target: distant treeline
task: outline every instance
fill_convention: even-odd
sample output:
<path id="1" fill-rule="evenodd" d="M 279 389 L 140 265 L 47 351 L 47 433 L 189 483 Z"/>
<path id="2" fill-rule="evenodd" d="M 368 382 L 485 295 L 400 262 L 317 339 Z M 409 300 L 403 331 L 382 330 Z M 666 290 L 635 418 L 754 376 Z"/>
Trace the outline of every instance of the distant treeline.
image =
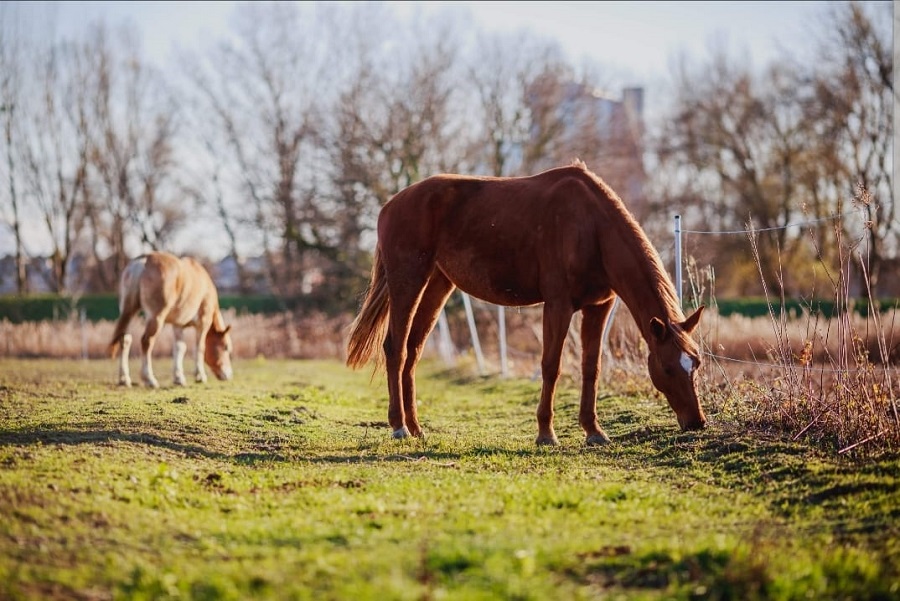
<path id="1" fill-rule="evenodd" d="M 94 322 L 106 320 L 117 320 L 119 313 L 117 296 L 110 294 L 84 295 L 79 298 L 47 294 L 23 297 L 13 296 L 0 296 L 0 319 L 16 323 L 76 319 L 83 319 Z M 782 310 L 790 317 L 796 318 L 808 313 L 819 313 L 829 318 L 846 309 L 845 304 L 831 299 L 799 300 L 790 299 L 768 302 L 763 298 L 740 298 L 736 299 L 717 299 L 714 306 L 720 315 L 725 316 L 736 314 L 752 317 L 762 317 L 769 313 L 770 304 L 776 315 L 780 315 Z M 224 295 L 219 298 L 222 310 L 234 309 L 238 314 L 273 314 L 288 311 L 300 311 L 321 307 L 311 307 L 297 299 L 286 299 L 268 295 L 243 296 L 237 295 Z M 865 317 L 869 314 L 872 300 L 864 299 L 850 299 L 850 310 Z M 900 308 L 900 298 L 887 298 L 876 301 L 880 311 Z"/>

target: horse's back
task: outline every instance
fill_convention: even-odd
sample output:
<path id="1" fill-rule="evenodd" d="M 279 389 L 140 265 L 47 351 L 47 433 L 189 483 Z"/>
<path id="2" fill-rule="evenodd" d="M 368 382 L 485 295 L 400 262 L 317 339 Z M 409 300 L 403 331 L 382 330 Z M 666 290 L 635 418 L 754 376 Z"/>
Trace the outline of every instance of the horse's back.
<path id="1" fill-rule="evenodd" d="M 133 259 L 123 271 L 120 282 L 120 291 L 119 303 L 121 312 L 143 309 L 146 313 L 155 314 L 165 311 L 169 314 L 169 321 L 186 323 L 192 321 L 204 302 L 217 304 L 217 296 L 214 285 L 208 273 L 199 262 L 191 258 L 181 258 L 166 252 L 152 252 Z"/>
<path id="2" fill-rule="evenodd" d="M 434 175 L 409 186 L 394 196 L 385 206 L 382 212 L 385 219 L 395 223 L 417 220 L 421 227 L 423 218 L 430 218 L 431 223 L 439 222 L 456 227 L 465 227 L 467 221 L 480 222 L 491 221 L 496 228 L 502 222 L 508 222 L 511 228 L 533 227 L 546 224 L 548 214 L 574 210 L 580 217 L 587 211 L 596 210 L 598 200 L 606 196 L 608 189 L 599 194 L 594 177 L 583 168 L 576 165 L 548 170 L 531 176 L 515 177 L 472 176 L 452 174 Z M 405 225 L 396 229 L 407 230 Z"/>
<path id="3" fill-rule="evenodd" d="M 142 284 L 142 298 L 145 304 L 152 304 L 155 311 L 164 310 L 168 313 L 167 322 L 179 324 L 186 324 L 194 321 L 204 302 L 217 304 L 214 285 L 205 269 L 193 258 L 180 258 L 168 253 L 157 252 L 150 255 Z"/>
<path id="4" fill-rule="evenodd" d="M 387 268 L 429 271 L 428 263 L 435 264 L 456 286 L 478 298 L 502 305 L 529 305 L 544 301 L 568 281 L 587 281 L 599 260 L 597 234 L 598 203 L 602 203 L 602 195 L 581 167 L 565 167 L 532 176 L 507 178 L 442 175 L 430 177 L 401 191 L 385 206 L 379 219 L 379 240 Z M 601 284 L 588 283 L 581 287 L 591 290 L 579 295 L 594 297 Z"/>

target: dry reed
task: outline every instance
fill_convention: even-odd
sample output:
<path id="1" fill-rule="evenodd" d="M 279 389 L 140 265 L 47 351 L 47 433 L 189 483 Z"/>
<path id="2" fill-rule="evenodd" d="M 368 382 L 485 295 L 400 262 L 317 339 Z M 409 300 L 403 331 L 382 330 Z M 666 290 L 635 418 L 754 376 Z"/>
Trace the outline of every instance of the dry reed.
<path id="1" fill-rule="evenodd" d="M 752 359 L 745 359 L 735 352 L 723 352 L 722 336 L 726 336 L 733 347 L 734 326 L 722 329 L 723 335 L 706 337 L 708 354 L 716 361 L 714 370 L 707 370 L 704 385 L 708 397 L 716 398 L 721 412 L 740 422 L 785 432 L 795 439 L 805 438 L 838 452 L 863 455 L 900 449 L 900 380 L 895 366 L 900 360 L 900 335 L 897 309 L 881 313 L 869 287 L 866 258 L 858 251 L 859 241 L 845 244 L 840 227 L 836 226 L 840 271 L 835 275 L 822 266 L 830 281 L 839 314 L 834 319 L 825 319 L 820 314 L 809 312 L 799 319 L 793 319 L 771 307 L 781 303 L 769 303 L 767 342 L 763 347 L 748 345 L 748 349 L 760 349 L 765 354 L 754 351 Z M 855 271 L 862 274 L 871 311 L 867 317 L 852 312 L 851 279 Z M 750 243 L 767 299 L 769 288 L 762 273 L 757 238 L 751 232 Z M 747 373 L 735 374 L 741 368 L 746 368 Z"/>

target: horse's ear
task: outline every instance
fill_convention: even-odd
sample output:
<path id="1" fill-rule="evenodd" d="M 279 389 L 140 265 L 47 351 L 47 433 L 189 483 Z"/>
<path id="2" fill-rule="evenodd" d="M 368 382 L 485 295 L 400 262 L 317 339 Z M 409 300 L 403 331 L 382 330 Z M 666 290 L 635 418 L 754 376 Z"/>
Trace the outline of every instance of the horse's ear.
<path id="1" fill-rule="evenodd" d="M 665 323 L 657 317 L 653 317 L 650 321 L 650 329 L 651 333 L 658 342 L 664 342 L 669 333 L 668 329 Z"/>
<path id="2" fill-rule="evenodd" d="M 227 325 L 221 333 L 223 336 L 228 333 L 231 329 L 232 325 L 230 324 L 228 325 Z"/>
<path id="3" fill-rule="evenodd" d="M 691 334 L 696 328 L 699 323 L 700 318 L 705 308 L 705 305 L 701 305 L 696 311 L 681 324 L 682 329 L 688 334 Z"/>

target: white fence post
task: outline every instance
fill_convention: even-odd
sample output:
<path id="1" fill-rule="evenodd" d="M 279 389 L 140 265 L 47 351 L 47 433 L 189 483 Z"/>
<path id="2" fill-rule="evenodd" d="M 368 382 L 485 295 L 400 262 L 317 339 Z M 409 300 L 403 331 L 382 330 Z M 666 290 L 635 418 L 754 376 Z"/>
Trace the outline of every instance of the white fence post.
<path id="1" fill-rule="evenodd" d="M 683 306 L 682 299 L 682 244 L 681 215 L 675 215 L 675 224 L 674 228 L 675 238 L 675 284 L 678 302 L 680 307 Z"/>
<path id="2" fill-rule="evenodd" d="M 501 372 L 501 377 L 506 378 L 508 374 L 507 345 L 506 334 L 505 307 L 499 304 L 498 309 L 499 337 L 500 360 Z"/>
<path id="3" fill-rule="evenodd" d="M 451 367 L 455 365 L 455 351 L 449 330 L 449 326 L 445 311 L 443 308 L 439 314 L 438 321 L 439 339 L 438 346 L 442 357 L 446 365 Z"/>
<path id="4" fill-rule="evenodd" d="M 462 295 L 468 324 L 471 336 L 480 375 L 485 375 L 486 371 L 485 369 L 484 360 L 476 327 L 471 301 L 469 295 L 463 292 Z"/>
<path id="5" fill-rule="evenodd" d="M 612 360 L 612 354 L 609 350 L 608 345 L 608 338 L 620 301 L 620 297 L 616 296 L 614 303 L 607 320 L 602 333 L 601 346 L 601 352 L 606 355 L 607 360 Z M 601 364 L 601 368 L 606 363 L 604 360 Z"/>

